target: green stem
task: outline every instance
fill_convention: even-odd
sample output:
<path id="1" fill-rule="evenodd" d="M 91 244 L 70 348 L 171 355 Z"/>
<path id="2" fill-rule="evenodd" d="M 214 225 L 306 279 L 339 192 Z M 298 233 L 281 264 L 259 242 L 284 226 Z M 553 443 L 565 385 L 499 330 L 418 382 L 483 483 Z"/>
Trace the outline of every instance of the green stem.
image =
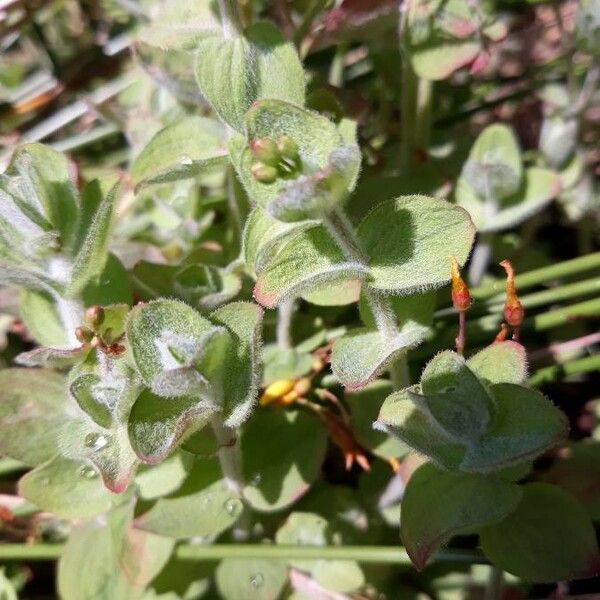
<path id="1" fill-rule="evenodd" d="M 588 295 L 597 294 L 600 290 L 600 277 L 594 278 L 541 291 L 519 297 L 524 308 L 531 308 L 543 306 L 561 301 Z M 488 311 L 493 313 L 502 312 L 504 305 L 504 299 L 495 297 L 486 302 Z"/>
<path id="2" fill-rule="evenodd" d="M 294 42 L 298 48 L 306 36 L 309 32 L 312 26 L 312 24 L 317 15 L 323 10 L 328 2 L 328 0 L 312 0 L 305 13 L 302 20 L 294 34 Z"/>
<path id="3" fill-rule="evenodd" d="M 404 51 L 402 55 L 401 88 L 401 135 L 400 164 L 401 174 L 405 176 L 409 173 L 413 163 L 415 144 L 415 116 L 417 103 L 416 98 L 416 94 L 417 78 L 412 68 L 409 57 L 408 52 Z"/>
<path id="4" fill-rule="evenodd" d="M 224 425 L 220 415 L 215 415 L 211 420 L 211 425 L 219 448 L 217 452 L 223 476 L 228 487 L 237 496 L 241 497 L 244 484 L 239 438 L 238 432 Z"/>
<path id="5" fill-rule="evenodd" d="M 293 343 L 292 341 L 291 330 L 292 319 L 294 308 L 294 299 L 287 299 L 280 303 L 278 308 L 276 332 L 276 339 L 278 347 L 282 350 L 287 350 L 291 348 Z"/>
<path id="6" fill-rule="evenodd" d="M 591 254 L 520 274 L 515 277 L 515 283 L 518 291 L 564 277 L 567 277 L 600 267 L 600 252 Z M 497 295 L 504 294 L 505 284 L 505 279 L 503 278 L 490 283 L 472 289 L 471 294 L 473 298 L 478 300 L 488 298 Z"/>
<path id="7" fill-rule="evenodd" d="M 568 324 L 581 318 L 600 316 L 600 298 L 596 298 L 588 301 L 578 303 L 547 312 L 536 315 L 531 319 L 532 328 L 536 331 L 541 331 Z"/>
<path id="8" fill-rule="evenodd" d="M 328 230 L 347 259 L 367 267 L 368 259 L 360 248 L 353 226 L 341 210 L 336 209 L 324 216 L 323 221 Z M 379 291 L 372 288 L 368 283 L 364 281 L 362 289 L 371 309 L 378 330 L 387 340 L 393 340 L 399 333 L 396 317 L 389 298 L 384 295 Z M 390 367 L 391 378 L 396 389 L 402 389 L 410 384 L 405 352 Z"/>
<path id="9" fill-rule="evenodd" d="M 218 0 L 218 4 L 222 27 L 225 37 L 232 38 L 241 35 L 243 29 L 239 7 L 237 0 Z"/>
<path id="10" fill-rule="evenodd" d="M 484 595 L 484 600 L 498 600 L 501 598 L 503 583 L 503 571 L 495 566 L 490 569 L 489 576 Z"/>
<path id="11" fill-rule="evenodd" d="M 535 372 L 529 379 L 529 383 L 533 386 L 540 386 L 544 384 L 554 382 L 569 376 L 583 374 L 600 370 L 600 353 L 595 355 L 590 356 L 543 368 Z"/>
<path id="12" fill-rule="evenodd" d="M 355 560 L 362 563 L 410 565 L 410 560 L 405 550 L 398 546 L 312 546 L 264 544 L 228 544 L 198 545 L 184 544 L 176 548 L 175 555 L 178 559 L 188 561 L 215 561 L 227 558 L 250 559 L 264 559 Z M 60 558 L 64 545 L 59 544 L 0 544 L 0 560 L 54 560 Z M 434 556 L 434 561 L 448 563 L 488 564 L 487 559 L 479 552 L 445 550 Z"/>
<path id="13" fill-rule="evenodd" d="M 429 146 L 431 126 L 431 122 L 433 82 L 423 78 L 417 78 L 417 85 L 416 110 L 416 117 L 414 137 L 415 148 L 426 152 Z"/>

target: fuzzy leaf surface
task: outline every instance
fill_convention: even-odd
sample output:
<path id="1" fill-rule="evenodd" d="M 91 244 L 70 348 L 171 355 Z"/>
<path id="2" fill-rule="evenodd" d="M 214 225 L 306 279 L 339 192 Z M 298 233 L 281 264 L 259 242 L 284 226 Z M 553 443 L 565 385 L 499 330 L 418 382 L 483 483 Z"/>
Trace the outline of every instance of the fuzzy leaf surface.
<path id="1" fill-rule="evenodd" d="M 405 295 L 442 285 L 450 280 L 449 256 L 454 254 L 461 265 L 467 260 L 474 238 L 475 229 L 467 212 L 445 201 L 422 196 L 405 196 L 381 203 L 368 214 L 358 227 L 358 235 L 362 248 L 370 258 L 371 284 L 374 288 L 396 294 Z"/>

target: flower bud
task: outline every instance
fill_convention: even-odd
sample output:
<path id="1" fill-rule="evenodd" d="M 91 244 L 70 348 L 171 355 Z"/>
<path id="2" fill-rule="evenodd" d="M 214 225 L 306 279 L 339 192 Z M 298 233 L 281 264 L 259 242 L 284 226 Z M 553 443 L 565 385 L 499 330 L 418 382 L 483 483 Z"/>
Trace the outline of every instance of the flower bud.
<path id="1" fill-rule="evenodd" d="M 281 157 L 276 142 L 268 138 L 260 138 L 251 141 L 249 144 L 250 149 L 254 156 L 262 163 L 269 166 L 275 167 L 278 163 Z"/>
<path id="2" fill-rule="evenodd" d="M 84 318 L 87 323 L 94 329 L 100 326 L 104 321 L 105 317 L 105 313 L 103 308 L 99 305 L 95 305 L 90 307 L 85 311 Z"/>
<path id="3" fill-rule="evenodd" d="M 290 159 L 295 162 L 299 159 L 298 148 L 297 144 L 287 135 L 283 135 L 278 139 L 277 144 L 277 149 L 282 157 L 285 158 Z"/>
<path id="4" fill-rule="evenodd" d="M 260 399 L 260 406 L 266 406 L 273 403 L 277 403 L 287 394 L 293 390 L 296 382 L 292 379 L 281 379 L 270 384 L 264 391 Z"/>
<path id="5" fill-rule="evenodd" d="M 451 293 L 453 305 L 456 310 L 460 312 L 468 311 L 472 303 L 472 299 L 467 285 L 461 276 L 458 263 L 455 257 L 451 255 L 451 281 L 452 289 Z"/>
<path id="6" fill-rule="evenodd" d="M 278 170 L 273 166 L 268 165 L 261 162 L 258 162 L 253 164 L 251 168 L 251 172 L 254 178 L 262 183 L 267 184 L 273 183 L 277 179 L 278 175 Z"/>
<path id="7" fill-rule="evenodd" d="M 94 336 L 94 334 L 91 330 L 86 327 L 77 327 L 75 330 L 75 337 L 80 343 L 85 344 L 91 342 Z"/>
<path id="8" fill-rule="evenodd" d="M 506 290 L 506 299 L 504 309 L 504 317 L 507 323 L 514 328 L 519 328 L 523 322 L 524 316 L 524 309 L 518 298 L 516 291 L 514 279 L 514 270 L 509 260 L 503 260 L 500 264 L 505 270 L 507 275 Z"/>

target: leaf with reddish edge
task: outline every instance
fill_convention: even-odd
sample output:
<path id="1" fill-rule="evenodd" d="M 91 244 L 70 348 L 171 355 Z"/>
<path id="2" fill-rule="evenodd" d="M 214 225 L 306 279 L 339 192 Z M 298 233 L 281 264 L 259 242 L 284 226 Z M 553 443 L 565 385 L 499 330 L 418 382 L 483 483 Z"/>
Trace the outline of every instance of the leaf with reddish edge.
<path id="1" fill-rule="evenodd" d="M 527 581 L 543 583 L 589 578 L 600 574 L 600 554 L 593 525 L 584 510 L 571 495 L 554 486 L 543 483 L 530 483 L 523 487 L 523 498 L 516 510 L 503 520 L 480 531 L 481 545 L 486 555 L 500 568 Z"/>
<path id="2" fill-rule="evenodd" d="M 360 263 L 347 261 L 325 229 L 321 226 L 305 231 L 295 236 L 257 273 L 258 278 L 254 290 L 254 297 L 259 303 L 268 308 L 273 308 L 286 298 L 300 295 L 323 286 L 327 282 L 342 282 L 368 277 L 369 269 Z"/>
<path id="3" fill-rule="evenodd" d="M 521 487 L 500 478 L 442 471 L 428 462 L 417 469 L 409 479 L 402 501 L 401 535 L 402 540 L 413 563 L 418 570 L 423 569 L 432 555 L 455 535 L 474 531 L 483 526 L 498 522 L 508 516 L 518 505 L 522 496 Z"/>

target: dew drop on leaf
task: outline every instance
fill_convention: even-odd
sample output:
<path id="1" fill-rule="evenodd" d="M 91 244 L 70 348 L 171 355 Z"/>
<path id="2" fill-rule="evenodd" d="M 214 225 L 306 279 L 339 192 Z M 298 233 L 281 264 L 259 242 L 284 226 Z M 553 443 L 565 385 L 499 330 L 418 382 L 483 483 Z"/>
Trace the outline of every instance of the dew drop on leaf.
<path id="1" fill-rule="evenodd" d="M 192 165 L 192 162 L 193 164 L 192 158 L 186 155 L 184 155 L 181 159 L 180 161 L 182 165 L 187 165 L 185 166 Z"/>
<path id="2" fill-rule="evenodd" d="M 108 443 L 108 439 L 104 435 L 96 433 L 90 433 L 85 436 L 84 443 L 86 447 L 94 451 L 98 451 L 104 448 Z"/>
<path id="3" fill-rule="evenodd" d="M 261 573 L 257 573 L 251 578 L 250 583 L 251 588 L 255 590 L 261 586 L 264 582 L 264 578 L 262 574 Z"/>
<path id="4" fill-rule="evenodd" d="M 88 465 L 84 465 L 79 469 L 79 473 L 81 477 L 88 479 L 93 479 L 97 477 L 97 473 L 94 468 Z"/>
<path id="5" fill-rule="evenodd" d="M 242 510 L 242 504 L 240 500 L 235 498 L 230 498 L 225 502 L 224 507 L 227 513 L 232 516 L 238 516 Z"/>

